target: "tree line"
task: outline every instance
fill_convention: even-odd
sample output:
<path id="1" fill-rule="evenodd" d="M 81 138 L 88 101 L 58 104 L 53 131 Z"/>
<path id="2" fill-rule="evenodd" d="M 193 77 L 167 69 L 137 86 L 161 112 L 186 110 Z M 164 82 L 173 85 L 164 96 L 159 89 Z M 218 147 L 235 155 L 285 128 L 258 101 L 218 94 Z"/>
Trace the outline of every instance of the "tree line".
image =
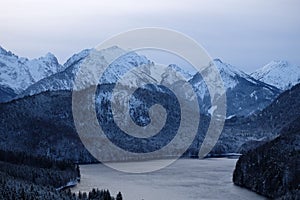
<path id="1" fill-rule="evenodd" d="M 66 160 L 54 160 L 47 157 L 29 155 L 23 152 L 16 152 L 0 150 L 0 199 L 13 200 L 19 199 L 22 200 L 51 200 L 55 199 L 70 200 L 122 200 L 122 194 L 120 193 L 115 197 L 111 197 L 109 190 L 104 190 L 94 189 L 88 193 L 84 192 L 79 192 L 78 194 L 72 193 L 70 189 L 57 189 L 60 187 L 65 185 L 71 181 L 76 182 L 80 181 L 80 170 L 78 165 Z"/>

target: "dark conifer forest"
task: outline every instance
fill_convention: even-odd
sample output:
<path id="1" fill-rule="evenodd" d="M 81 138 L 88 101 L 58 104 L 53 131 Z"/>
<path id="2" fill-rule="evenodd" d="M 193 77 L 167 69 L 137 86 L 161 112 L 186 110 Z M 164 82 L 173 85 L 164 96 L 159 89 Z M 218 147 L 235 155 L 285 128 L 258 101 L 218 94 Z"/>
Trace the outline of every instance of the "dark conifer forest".
<path id="1" fill-rule="evenodd" d="M 88 193 L 84 192 L 80 192 L 77 194 L 71 192 L 70 187 L 80 181 L 80 170 L 78 165 L 66 160 L 53 160 L 49 158 L 28 155 L 22 152 L 13 152 L 0 150 L 0 199 L 10 200 L 14 200 L 18 199 L 23 200 L 52 200 L 56 199 L 71 200 L 111 200 L 115 199 L 122 200 L 122 194 L 119 192 L 116 198 L 111 196 L 109 190 L 104 190 L 94 189 Z"/>

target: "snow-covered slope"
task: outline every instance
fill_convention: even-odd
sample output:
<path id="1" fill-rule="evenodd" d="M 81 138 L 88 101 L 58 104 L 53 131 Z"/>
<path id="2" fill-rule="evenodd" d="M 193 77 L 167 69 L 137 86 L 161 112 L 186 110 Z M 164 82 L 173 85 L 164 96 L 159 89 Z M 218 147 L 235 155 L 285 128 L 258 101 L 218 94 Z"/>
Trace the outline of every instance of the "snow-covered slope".
<path id="1" fill-rule="evenodd" d="M 44 78 L 63 70 L 65 68 L 59 64 L 56 58 L 53 54 L 49 53 L 42 57 L 35 59 L 30 60 L 26 58 L 20 57 L 15 55 L 9 51 L 7 51 L 0 46 L 0 85 L 12 89 L 17 95 L 23 91 L 31 85 Z"/>
<path id="2" fill-rule="evenodd" d="M 257 80 L 243 72 L 237 69 L 233 66 L 229 64 L 224 63 L 219 59 L 214 59 L 214 63 L 219 71 L 224 84 L 226 90 L 227 102 L 227 116 L 239 115 L 243 115 L 243 116 L 251 114 L 266 107 L 268 105 L 279 95 L 280 91 L 275 87 L 269 85 Z M 203 102 L 201 105 L 203 110 L 208 110 L 210 105 L 208 102 L 210 101 L 208 90 L 204 81 L 198 72 L 190 81 L 200 96 Z M 202 72 L 202 75 L 208 74 L 211 72 L 208 70 Z"/>
<path id="3" fill-rule="evenodd" d="M 178 73 L 191 83 L 195 89 L 200 100 L 201 112 L 206 113 L 211 108 L 209 94 L 205 83 L 200 74 L 192 74 L 181 69 L 179 66 L 171 65 L 164 71 L 157 66 L 145 57 L 134 52 L 127 52 L 117 47 L 112 47 L 107 49 L 103 49 L 98 51 L 94 49 L 84 50 L 79 53 L 72 56 L 64 65 L 65 70 L 45 78 L 32 85 L 18 96 L 20 97 L 37 94 L 46 91 L 69 90 L 76 90 L 85 88 L 100 83 L 116 83 L 126 74 L 129 86 L 136 86 L 140 83 L 144 83 L 171 84 L 174 80 L 178 80 Z M 225 63 L 218 59 L 214 59 L 214 63 L 219 70 L 225 86 L 227 94 L 228 111 L 227 116 L 238 115 L 248 115 L 264 108 L 272 102 L 280 92 L 277 88 L 256 80 L 250 76 L 230 65 Z M 88 63 L 90 68 L 86 74 L 82 76 L 79 88 L 74 88 L 74 81 L 83 62 Z M 125 54 L 113 62 L 105 71 L 102 78 L 96 76 L 99 66 L 105 66 L 114 59 L 116 55 Z M 185 88 L 182 82 L 176 82 L 173 86 L 184 96 L 190 97 L 190 94 L 186 94 Z M 136 73 L 134 69 L 138 66 L 143 69 L 143 73 Z M 210 72 L 206 71 L 203 75 Z"/>
<path id="4" fill-rule="evenodd" d="M 298 83 L 300 83 L 300 66 L 293 65 L 289 63 L 286 61 L 272 61 L 260 69 L 251 74 L 252 77 L 256 79 L 266 83 L 274 86 L 282 90 L 286 90 L 290 88 Z"/>
<path id="5" fill-rule="evenodd" d="M 115 83 L 119 79 L 129 70 L 137 66 L 142 65 L 151 65 L 151 63 L 146 57 L 138 55 L 134 52 L 126 53 L 124 50 L 115 46 L 106 49 L 100 50 L 90 49 L 84 50 L 74 55 L 64 64 L 65 70 L 61 72 L 48 77 L 32 85 L 26 90 L 21 94 L 21 96 L 38 94 L 44 91 L 71 90 L 75 89 L 76 90 L 85 88 L 91 85 L 97 85 L 99 81 L 100 77 L 96 77 L 97 71 L 101 66 L 105 66 L 113 60 L 112 58 L 118 57 L 117 55 L 127 53 L 117 59 L 110 65 L 104 73 L 101 82 L 104 83 Z M 80 88 L 74 88 L 74 83 L 75 77 L 79 75 L 79 70 L 83 63 L 83 62 L 88 63 L 89 67 L 87 72 L 80 80 L 81 84 L 78 86 L 76 86 Z"/>
<path id="6" fill-rule="evenodd" d="M 214 63 L 220 72 L 222 80 L 223 80 L 225 88 L 227 89 L 231 89 L 233 88 L 239 83 L 238 78 L 242 78 L 246 80 L 255 84 L 258 82 L 252 78 L 252 77 L 245 73 L 233 66 L 224 62 L 223 62 L 219 59 L 214 59 Z"/>

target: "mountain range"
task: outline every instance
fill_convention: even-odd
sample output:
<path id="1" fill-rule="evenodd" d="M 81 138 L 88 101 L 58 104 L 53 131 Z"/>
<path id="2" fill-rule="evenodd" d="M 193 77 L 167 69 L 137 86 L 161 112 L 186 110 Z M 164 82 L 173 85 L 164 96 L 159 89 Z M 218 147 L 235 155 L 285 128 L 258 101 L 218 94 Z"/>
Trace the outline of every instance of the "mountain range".
<path id="1" fill-rule="evenodd" d="M 226 120 L 224 128 L 219 140 L 215 146 L 212 152 L 214 154 L 219 154 L 225 152 L 238 152 L 243 154 L 249 150 L 254 148 L 262 144 L 267 141 L 271 140 L 275 138 L 280 134 L 281 130 L 295 120 L 300 116 L 300 84 L 298 84 L 282 93 L 269 105 L 263 110 L 246 117 L 233 117 Z"/>
<path id="2" fill-rule="evenodd" d="M 94 76 L 93 71 L 89 72 L 78 88 L 73 87 L 75 75 L 83 62 L 87 60 L 95 65 L 106 65 L 115 56 L 125 51 L 117 47 L 112 47 L 107 49 L 96 51 L 92 49 L 83 51 L 73 56 L 63 65 L 59 65 L 56 58 L 50 59 L 53 63 L 46 66 L 53 66 L 58 72 L 54 70 L 41 80 L 36 79 L 25 89 L 16 88 L 17 83 L 9 84 L 22 78 L 22 74 L 16 74 L 19 76 L 5 75 L 1 74 L 1 77 L 11 77 L 1 87 L 1 94 L 7 98 L 11 97 L 16 98 L 1 104 L 1 136 L 0 140 L 2 148 L 17 151 L 27 151 L 33 154 L 46 155 L 58 158 L 62 157 L 81 162 L 91 162 L 95 160 L 83 146 L 78 136 L 74 125 L 72 113 L 72 90 L 83 92 L 99 82 L 99 78 Z M 277 136 L 282 128 L 299 115 L 299 84 L 283 92 L 279 89 L 256 79 L 219 60 L 215 58 L 214 63 L 219 70 L 225 86 L 228 104 L 227 109 L 227 117 L 223 131 L 217 144 L 212 151 L 211 155 L 245 151 L 249 146 L 269 140 Z M 111 91 L 116 81 L 122 77 L 126 72 L 140 66 L 145 69 L 145 76 L 141 77 L 133 71 L 128 74 L 137 77 L 129 86 L 135 86 L 142 82 L 147 82 L 151 81 L 158 84 L 175 80 L 176 72 L 183 73 L 195 91 L 198 97 L 201 114 L 198 133 L 191 146 L 184 156 L 195 156 L 194 152 L 199 152 L 199 145 L 203 140 L 209 122 L 210 111 L 209 94 L 200 73 L 193 74 L 178 70 L 179 66 L 171 65 L 158 76 L 152 69 L 154 63 L 145 57 L 133 52 L 128 52 L 113 62 L 100 80 L 103 91 L 97 94 L 100 106 L 97 110 L 98 119 L 103 126 L 109 127 L 110 132 L 108 136 L 117 144 L 131 151 L 142 152 L 148 152 L 165 145 L 172 137 L 171 132 L 167 128 L 161 138 L 152 138 L 147 141 L 154 149 L 147 149 L 129 137 L 117 137 L 118 130 L 113 123 L 110 111 L 106 106 L 109 99 L 106 91 Z M 176 100 L 169 91 L 158 87 L 146 87 L 134 96 L 130 104 L 132 112 L 130 116 L 138 125 L 149 122 L 147 111 L 153 100 L 163 104 L 166 109 L 175 114 L 166 126 L 172 130 L 177 127 L 177 107 Z M 18 60 L 19 58 L 6 50 L 2 50 L 2 60 Z M 171 86 L 174 90 L 178 90 L 180 95 L 187 96 L 181 82 L 175 82 Z M 39 63 L 44 62 L 45 58 L 32 60 Z M 11 62 L 6 62 L 1 71 L 5 70 Z M 82 110 L 88 110 L 90 105 L 82 105 Z M 194 108 L 187 106 L 188 112 L 194 113 Z M 107 151 L 107 160 L 114 159 Z M 150 94 L 151 98 L 144 98 L 143 94 Z M 168 70 L 175 69 L 174 73 Z M 26 68 L 23 63 L 22 68 Z"/>
<path id="3" fill-rule="evenodd" d="M 98 64 L 101 65 L 107 64 L 111 57 L 115 55 L 124 53 L 125 51 L 117 47 L 112 47 L 104 50 L 97 51 L 93 49 L 87 49 L 75 54 L 66 61 L 63 65 L 59 64 L 55 56 L 50 53 L 43 57 L 31 60 L 17 56 L 12 53 L 1 48 L 0 55 L 1 72 L 0 75 L 0 102 L 6 102 L 16 98 L 21 98 L 25 96 L 37 94 L 46 91 L 72 90 L 75 76 L 83 61 L 95 55 Z M 227 117 L 238 116 L 245 116 L 261 110 L 271 103 L 283 90 L 271 84 L 262 81 L 255 78 L 255 74 L 249 75 L 237 69 L 232 65 L 224 63 L 219 59 L 215 59 L 213 62 L 220 72 L 221 78 L 223 79 L 227 97 Z M 136 54 L 135 52 L 129 52 L 114 62 L 110 67 L 111 71 L 106 74 L 106 82 L 110 83 L 114 82 L 122 76 L 127 71 L 141 65 L 146 65 L 148 80 L 155 80 L 157 84 L 173 80 L 167 80 L 171 78 L 169 70 L 164 73 L 163 77 L 156 77 L 154 70 L 155 64 L 144 56 Z M 183 75 L 193 86 L 200 100 L 199 104 L 203 113 L 207 113 L 211 107 L 209 94 L 205 83 L 199 73 L 193 74 L 181 69 L 179 66 L 172 64 L 168 66 Z M 83 81 L 87 86 L 99 83 L 99 77 L 94 77 L 94 72 L 90 71 Z M 278 73 L 278 76 L 287 76 L 288 74 Z M 287 83 L 287 85 L 294 85 L 296 81 Z M 277 69 L 275 65 L 273 69 Z M 147 80 L 139 80 L 144 82 Z"/>
<path id="4" fill-rule="evenodd" d="M 252 73 L 251 74 L 252 77 L 258 80 L 274 86 L 282 90 L 286 90 L 290 88 L 296 84 L 300 82 L 300 66 L 290 64 L 289 62 L 285 61 L 273 61 Z"/>
<path id="5" fill-rule="evenodd" d="M 57 58 L 53 54 L 49 53 L 42 57 L 35 59 L 30 60 L 23 57 L 19 57 L 11 52 L 4 49 L 0 46 L 0 84 L 1 88 L 11 89 L 10 94 L 19 94 L 31 85 L 44 78 L 48 77 L 53 74 L 57 73 L 64 70 L 63 66 L 59 64 Z M 1 97 L 3 98 L 3 94 Z"/>
<path id="6" fill-rule="evenodd" d="M 65 64 L 61 65 L 53 54 L 49 53 L 42 57 L 31 60 L 17 56 L 1 47 L 0 56 L 0 151 L 21 152 L 29 155 L 57 160 L 70 160 L 77 163 L 91 163 L 98 162 L 86 148 L 78 134 L 78 126 L 73 115 L 73 94 L 80 97 L 80 115 L 86 121 L 79 126 L 91 125 L 91 129 L 85 130 L 90 134 L 100 124 L 107 138 L 115 145 L 129 152 L 137 153 L 135 157 L 118 156 L 109 149 L 103 148 L 101 152 L 102 161 L 127 161 L 145 159 L 138 153 L 149 153 L 163 148 L 172 141 L 175 146 L 162 154 L 153 154 L 150 159 L 170 158 L 170 156 L 197 157 L 210 123 L 214 108 L 211 104 L 208 88 L 202 77 L 211 73 L 210 68 L 198 73 L 192 73 L 174 64 L 161 68 L 144 56 L 115 47 L 101 50 L 87 49 L 73 55 Z M 247 188 L 269 198 L 295 199 L 299 197 L 299 172 L 300 88 L 300 68 L 285 61 L 273 61 L 251 74 L 247 74 L 218 59 L 208 63 L 217 67 L 223 80 L 227 99 L 227 112 L 224 126 L 216 144 L 207 139 L 205 145 L 214 146 L 207 156 L 219 156 L 241 154 L 233 174 L 233 181 L 236 185 Z M 128 127 L 129 120 L 142 127 L 152 122 L 160 121 L 160 118 L 151 118 L 151 108 L 156 103 L 165 108 L 167 116 L 164 126 L 157 134 L 147 138 L 131 137 L 118 126 Z M 200 116 L 197 133 L 188 149 L 185 149 L 186 135 L 181 135 L 177 141 L 173 141 L 182 122 L 181 110 L 191 114 L 186 119 L 189 123 L 184 126 L 185 133 L 189 134 L 195 130 L 189 125 Z M 123 117 L 124 109 L 113 113 L 111 107 L 115 104 L 129 106 L 129 115 Z M 191 85 L 196 95 L 200 113 L 195 111 L 196 106 L 192 103 L 195 97 L 188 92 L 187 85 Z M 91 66 L 75 85 L 76 76 L 81 73 L 80 69 L 86 62 Z M 108 66 L 101 77 L 94 76 L 99 72 L 95 66 Z M 94 109 L 99 124 L 94 123 L 87 111 Z M 111 95 L 120 80 L 121 84 L 115 97 Z M 179 104 L 178 97 L 188 99 L 183 107 Z M 123 94 L 132 96 L 128 102 L 124 101 Z M 133 94 L 129 93 L 130 88 L 138 87 Z M 124 85 L 122 81 L 123 75 L 129 80 Z M 82 102 L 88 102 L 92 97 L 96 102 L 91 104 Z M 178 79 L 185 77 L 186 82 Z M 94 89 L 97 85 L 96 94 Z"/>

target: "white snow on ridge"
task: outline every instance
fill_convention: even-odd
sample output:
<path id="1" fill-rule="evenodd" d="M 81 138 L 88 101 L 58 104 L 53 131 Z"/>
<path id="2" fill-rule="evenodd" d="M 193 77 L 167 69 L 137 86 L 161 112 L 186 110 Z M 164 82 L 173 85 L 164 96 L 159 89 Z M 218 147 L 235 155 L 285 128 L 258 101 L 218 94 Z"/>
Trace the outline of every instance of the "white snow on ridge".
<path id="1" fill-rule="evenodd" d="M 260 69 L 251 74 L 251 76 L 256 79 L 266 83 L 270 85 L 272 85 L 282 90 L 285 90 L 290 88 L 300 82 L 300 66 L 293 65 L 289 63 L 286 61 L 272 61 Z"/>
<path id="2" fill-rule="evenodd" d="M 233 88 L 238 84 L 238 80 L 235 78 L 240 77 L 246 79 L 246 80 L 255 84 L 257 83 L 253 80 L 252 81 L 252 77 L 233 66 L 229 64 L 223 62 L 219 59 L 214 59 L 214 63 L 217 68 L 220 72 L 221 77 L 224 83 L 224 85 L 226 89 Z"/>
<path id="3" fill-rule="evenodd" d="M 91 49 L 85 49 L 81 51 L 82 52 L 77 53 L 72 56 L 64 63 L 64 67 L 67 68 L 74 64 L 76 62 L 77 62 L 82 59 L 89 55 L 91 51 Z"/>
<path id="4" fill-rule="evenodd" d="M 8 51 L 0 47 L 0 85 L 7 86 L 11 88 L 17 93 L 21 92 L 31 85 L 44 78 L 63 70 L 65 68 L 59 64 L 56 58 L 53 54 L 49 53 L 42 57 L 35 59 L 30 60 L 26 58 L 19 57 Z"/>

